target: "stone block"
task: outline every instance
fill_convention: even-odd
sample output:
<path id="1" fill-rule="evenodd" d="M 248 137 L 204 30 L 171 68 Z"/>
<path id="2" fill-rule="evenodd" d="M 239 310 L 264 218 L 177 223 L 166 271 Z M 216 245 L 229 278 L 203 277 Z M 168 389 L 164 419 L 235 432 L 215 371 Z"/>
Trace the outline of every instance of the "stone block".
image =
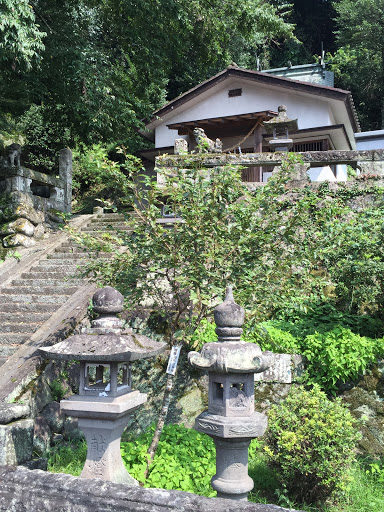
<path id="1" fill-rule="evenodd" d="M 14 208 L 14 217 L 20 218 L 21 217 L 29 220 L 32 224 L 36 225 L 44 222 L 44 212 L 35 210 L 31 204 L 31 206 L 23 202 L 19 204 Z"/>
<path id="2" fill-rule="evenodd" d="M 187 153 L 188 153 L 188 144 L 187 140 L 181 138 L 179 139 L 175 139 L 174 144 L 174 154 L 177 155 L 181 155 Z"/>
<path id="3" fill-rule="evenodd" d="M 76 418 L 68 417 L 66 417 L 63 428 L 63 435 L 65 439 L 73 440 L 77 440 L 84 439 L 84 434 L 80 428 L 79 429 L 78 421 Z"/>
<path id="4" fill-rule="evenodd" d="M 31 222 L 24 218 L 19 218 L 15 220 L 3 225 L 0 230 L 0 234 L 8 235 L 18 233 L 20 233 L 29 237 L 33 236 L 35 229 L 34 225 Z"/>
<path id="5" fill-rule="evenodd" d="M 35 227 L 34 234 L 34 238 L 36 239 L 40 239 L 44 236 L 45 230 L 44 224 L 42 222 Z"/>
<path id="6" fill-rule="evenodd" d="M 51 440 L 51 432 L 47 420 L 43 416 L 39 416 L 35 418 L 34 428 L 33 447 L 35 453 L 39 455 L 45 455 L 49 451 Z M 32 469 L 37 469 L 36 467 Z"/>
<path id="7" fill-rule="evenodd" d="M 34 380 L 34 385 L 27 389 L 27 390 L 22 396 L 23 401 L 29 404 L 30 409 L 31 413 L 31 417 L 35 417 L 39 415 L 46 405 L 52 401 L 50 388 L 45 378 L 44 377 Z"/>
<path id="8" fill-rule="evenodd" d="M 42 414 L 53 433 L 61 433 L 63 429 L 65 420 L 65 414 L 61 411 L 59 402 L 51 402 L 43 409 Z"/>
<path id="9" fill-rule="evenodd" d="M 291 355 L 285 354 L 269 353 L 269 357 L 271 362 L 271 366 L 263 372 L 254 375 L 254 380 L 257 381 L 271 382 L 290 383 L 292 382 L 292 367 L 291 369 L 292 362 Z"/>
<path id="10" fill-rule="evenodd" d="M 16 233 L 16 234 L 6 236 L 3 240 L 3 246 L 7 248 L 16 247 L 20 246 L 28 248 L 33 246 L 37 243 L 34 239 L 20 233 Z"/>
<path id="11" fill-rule="evenodd" d="M 0 465 L 18 465 L 31 459 L 33 451 L 33 441 L 34 423 L 32 419 L 27 419 L 14 422 L 8 425 L 0 425 Z"/>
<path id="12" fill-rule="evenodd" d="M 7 424 L 19 419 L 24 418 L 29 415 L 30 410 L 28 405 L 25 404 L 9 403 L 0 402 L 0 424 Z"/>

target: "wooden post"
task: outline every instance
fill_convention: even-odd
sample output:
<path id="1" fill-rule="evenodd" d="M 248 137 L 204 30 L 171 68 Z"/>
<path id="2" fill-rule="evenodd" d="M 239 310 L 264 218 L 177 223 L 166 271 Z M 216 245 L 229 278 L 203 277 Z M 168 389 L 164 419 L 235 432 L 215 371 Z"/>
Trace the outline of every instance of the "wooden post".
<path id="1" fill-rule="evenodd" d="M 261 124 L 255 128 L 254 133 L 254 152 L 257 153 L 262 153 L 262 138 L 263 140 L 262 133 L 262 128 Z M 254 168 L 254 179 L 251 181 L 258 182 L 262 182 L 262 168 L 263 167 L 259 166 Z"/>

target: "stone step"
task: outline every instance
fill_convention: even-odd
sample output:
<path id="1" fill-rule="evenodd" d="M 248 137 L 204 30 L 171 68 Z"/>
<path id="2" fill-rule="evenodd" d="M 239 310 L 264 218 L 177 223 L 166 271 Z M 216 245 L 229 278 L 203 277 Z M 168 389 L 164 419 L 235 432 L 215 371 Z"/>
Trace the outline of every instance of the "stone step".
<path id="1" fill-rule="evenodd" d="M 95 253 L 85 252 L 84 254 L 64 252 L 53 252 L 47 256 L 47 261 L 54 259 L 74 260 L 79 259 L 77 260 L 82 261 L 92 259 Z"/>
<path id="2" fill-rule="evenodd" d="M 111 256 L 107 253 L 85 252 L 83 255 L 79 253 L 75 253 L 55 252 L 57 253 L 52 253 L 48 255 L 47 260 L 44 260 L 45 262 L 51 260 L 71 260 L 71 264 L 73 260 L 77 260 L 84 263 L 95 258 L 101 258 Z"/>
<path id="3" fill-rule="evenodd" d="M 84 267 L 85 263 L 84 261 L 77 262 L 73 260 L 67 261 L 59 260 L 56 259 L 52 260 L 46 260 L 39 265 L 32 268 L 31 271 L 35 273 L 48 272 L 54 272 L 52 273 L 59 272 L 66 273 L 67 275 L 71 275 L 75 272 L 80 268 Z"/>
<path id="4" fill-rule="evenodd" d="M 124 220 L 125 218 L 125 216 L 123 214 L 119 213 L 106 213 L 102 214 L 98 214 L 96 218 L 97 219 L 105 220 L 110 219 L 117 219 Z M 136 212 L 132 211 L 133 212 L 127 212 L 128 215 L 136 215 Z M 90 220 L 92 221 L 91 222 L 96 219 L 94 218 Z"/>
<path id="5" fill-rule="evenodd" d="M 120 216 L 104 218 L 102 217 L 98 217 L 91 220 L 86 226 L 88 226 L 94 224 L 112 224 L 125 222 L 129 217 L 126 218 L 125 216 L 121 215 Z"/>
<path id="6" fill-rule="evenodd" d="M 113 227 L 107 224 L 103 225 L 101 224 L 96 224 L 93 226 L 87 226 L 81 229 L 82 232 L 87 234 L 92 233 L 100 233 L 109 232 L 113 233 L 121 231 L 126 232 L 132 232 L 132 228 L 126 224 L 119 224 Z"/>
<path id="7" fill-rule="evenodd" d="M 25 294 L 0 294 L 0 304 L 16 303 L 39 304 L 62 304 L 66 302 L 68 296 L 64 295 L 47 295 Z"/>
<path id="8" fill-rule="evenodd" d="M 78 243 L 73 241 L 66 241 L 68 242 L 63 242 L 60 247 L 65 248 L 76 248 L 76 247 L 80 248 L 82 246 Z"/>
<path id="9" fill-rule="evenodd" d="M 0 333 L 0 346 L 3 345 L 18 345 L 22 344 L 27 340 L 30 338 L 31 334 L 11 333 Z"/>
<path id="10" fill-rule="evenodd" d="M 85 258 L 81 259 L 80 258 L 76 259 L 71 258 L 64 262 L 62 258 L 52 258 L 48 259 L 42 260 L 39 263 L 38 267 L 45 266 L 59 266 L 57 265 L 63 266 L 68 265 L 75 267 L 78 265 L 84 264 L 86 260 L 84 259 Z"/>
<path id="11" fill-rule="evenodd" d="M 6 344 L 0 344 L 0 357 L 6 359 L 14 353 L 15 353 L 18 348 L 19 348 L 18 345 Z"/>
<path id="12" fill-rule="evenodd" d="M 0 313 L 10 313 L 25 314 L 25 312 L 32 314 L 38 314 L 47 313 L 51 314 L 56 311 L 57 311 L 61 304 L 53 303 L 28 303 L 24 302 L 16 303 L 10 303 L 8 296 L 8 300 L 4 303 L 0 303 Z M 10 315 L 7 316 L 10 318 Z"/>
<path id="13" fill-rule="evenodd" d="M 49 319 L 52 313 L 51 312 L 41 313 L 43 312 L 38 312 L 16 311 L 13 310 L 8 312 L 0 312 L 0 322 L 4 322 L 11 321 L 15 323 L 31 322 L 33 323 L 44 322 Z M 0 332 L 1 330 L 1 324 L 0 326 Z"/>
<path id="14" fill-rule="evenodd" d="M 70 279 L 65 276 L 61 278 L 53 274 L 46 278 L 33 278 L 34 274 L 28 274 L 28 278 L 17 279 L 11 282 L 10 286 L 23 287 L 29 287 L 33 288 L 36 287 L 59 286 L 80 286 L 85 281 L 81 279 Z"/>
<path id="15" fill-rule="evenodd" d="M 0 294 L 13 295 L 27 294 L 31 293 L 35 295 L 43 296 L 54 295 L 70 295 L 76 292 L 78 288 L 77 286 L 53 286 L 37 287 L 33 289 L 28 286 L 13 286 L 2 288 L 0 290 Z"/>
<path id="16" fill-rule="evenodd" d="M 62 244 L 60 247 L 55 248 L 55 251 L 53 252 L 62 253 L 84 253 L 88 250 L 83 247 L 79 246 L 67 245 Z"/>
<path id="17" fill-rule="evenodd" d="M 45 269 L 37 268 L 32 272 L 22 273 L 19 279 L 32 280 L 38 280 L 53 279 L 60 280 L 65 283 L 72 284 L 78 283 L 82 285 L 85 281 L 73 275 L 78 267 L 69 267 L 71 271 L 63 271 L 62 266 L 55 267 L 46 267 L 50 270 Z"/>
<path id="18" fill-rule="evenodd" d="M 42 322 L 36 323 L 37 322 L 33 323 L 2 323 L 0 326 L 0 334 L 13 333 L 17 334 L 22 333 L 28 333 L 32 334 L 33 333 L 41 326 Z M 11 320 L 11 318 L 8 319 Z"/>

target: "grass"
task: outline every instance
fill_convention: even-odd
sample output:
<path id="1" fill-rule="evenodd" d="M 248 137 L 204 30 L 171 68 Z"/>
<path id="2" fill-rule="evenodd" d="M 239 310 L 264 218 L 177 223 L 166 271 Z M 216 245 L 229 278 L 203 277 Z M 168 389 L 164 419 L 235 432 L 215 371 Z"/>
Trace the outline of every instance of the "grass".
<path id="1" fill-rule="evenodd" d="M 267 465 L 260 450 L 252 450 L 253 459 L 249 465 L 249 473 L 255 483 L 255 488 L 249 495 L 249 501 L 260 503 L 269 503 L 306 512 L 379 512 L 384 511 L 384 470 L 375 473 L 367 472 L 367 463 L 363 460 L 358 461 L 351 469 L 352 478 L 350 487 L 342 503 L 313 506 L 292 502 L 287 494 L 278 482 L 273 471 Z M 49 459 L 48 470 L 52 472 L 65 473 L 79 476 L 85 463 L 87 449 L 85 441 L 58 444 L 52 448 Z"/>
<path id="2" fill-rule="evenodd" d="M 285 507 L 307 512 L 379 512 L 384 511 L 384 487 L 379 477 L 367 472 L 367 465 L 363 459 L 356 462 L 351 469 L 351 483 L 348 491 L 344 498 L 343 502 L 311 506 L 291 501 L 277 480 L 272 470 L 266 464 L 261 457 L 250 463 L 249 473 L 255 483 L 255 488 L 250 494 L 249 501 L 260 503 L 273 503 Z"/>

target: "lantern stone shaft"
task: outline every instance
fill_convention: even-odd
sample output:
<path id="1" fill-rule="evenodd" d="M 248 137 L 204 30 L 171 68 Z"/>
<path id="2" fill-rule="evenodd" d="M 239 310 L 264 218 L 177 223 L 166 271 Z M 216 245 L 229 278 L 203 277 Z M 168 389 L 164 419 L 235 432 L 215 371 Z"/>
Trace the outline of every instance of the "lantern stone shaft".
<path id="1" fill-rule="evenodd" d="M 165 350 L 165 344 L 154 341 L 144 336 L 135 334 L 129 329 L 123 329 L 123 322 L 115 315 L 123 310 L 123 297 L 115 288 L 107 287 L 97 291 L 93 297 L 93 307 L 100 317 L 93 321 L 90 329 L 84 329 L 82 334 L 75 335 L 51 347 L 40 349 L 41 356 L 52 359 L 71 360 L 76 359 L 80 361 L 80 377 L 79 394 L 60 402 L 60 408 L 67 415 L 78 418 L 78 425 L 85 435 L 87 443 L 87 457 L 81 478 L 95 478 L 133 485 L 139 484 L 127 471 L 120 454 L 120 440 L 131 414 L 147 401 L 147 395 L 131 389 L 131 361 L 154 356 Z"/>
<path id="2" fill-rule="evenodd" d="M 248 473 L 248 448 L 252 439 L 265 433 L 267 422 L 266 415 L 254 411 L 254 374 L 261 372 L 268 368 L 269 362 L 267 357 L 256 344 L 241 341 L 242 328 L 244 321 L 244 309 L 234 302 L 232 289 L 228 286 L 225 301 L 214 310 L 214 315 L 218 342 L 205 344 L 200 353 L 192 351 L 189 355 L 189 363 L 199 369 L 208 371 L 209 377 L 208 409 L 196 418 L 195 429 L 209 435 L 214 441 L 216 448 L 216 473 L 211 481 L 212 486 L 217 492 L 218 497 L 236 500 L 247 500 L 248 492 L 252 490 L 254 484 Z"/>

